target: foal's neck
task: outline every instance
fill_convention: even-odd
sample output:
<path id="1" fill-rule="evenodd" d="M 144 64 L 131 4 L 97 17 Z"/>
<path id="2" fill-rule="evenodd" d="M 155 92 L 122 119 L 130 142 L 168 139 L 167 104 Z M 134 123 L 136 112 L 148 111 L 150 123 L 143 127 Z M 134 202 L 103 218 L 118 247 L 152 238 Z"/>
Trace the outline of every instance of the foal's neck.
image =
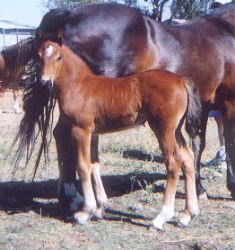
<path id="1" fill-rule="evenodd" d="M 92 72 L 83 60 L 76 54 L 68 48 L 67 47 L 63 45 L 62 49 L 63 57 L 63 64 L 62 69 L 61 73 L 64 74 L 64 70 L 72 80 L 81 80 L 89 76 L 93 76 L 94 75 Z"/>

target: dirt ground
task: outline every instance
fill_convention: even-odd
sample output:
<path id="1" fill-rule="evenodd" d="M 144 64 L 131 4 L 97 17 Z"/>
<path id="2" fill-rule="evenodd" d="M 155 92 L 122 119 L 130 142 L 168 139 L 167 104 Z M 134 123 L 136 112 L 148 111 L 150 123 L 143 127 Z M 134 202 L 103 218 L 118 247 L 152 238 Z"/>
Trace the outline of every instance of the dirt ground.
<path id="1" fill-rule="evenodd" d="M 50 161 L 46 166 L 42 163 L 34 181 L 31 181 L 32 177 L 34 160 L 25 168 L 23 162 L 20 169 L 15 172 L 13 163 L 14 149 L 8 159 L 6 156 L 13 140 L 22 115 L 16 115 L 11 108 L 13 104 L 12 93 L 7 92 L 1 105 L 0 124 L 0 160 L 1 164 L 0 177 L 0 249 L 90 249 L 171 249 L 177 250 L 184 249 L 223 249 L 230 250 L 235 249 L 235 203 L 232 199 L 226 187 L 226 168 L 225 164 L 215 167 L 202 167 L 202 181 L 208 192 L 209 199 L 199 201 L 201 211 L 199 216 L 193 220 L 188 228 L 180 228 L 176 225 L 177 219 L 166 225 L 165 232 L 160 232 L 148 226 L 160 210 L 162 202 L 166 176 L 165 167 L 162 163 L 161 154 L 154 136 L 147 125 L 130 130 L 101 136 L 100 155 L 102 166 L 102 174 L 105 188 L 109 197 L 110 207 L 102 221 L 92 221 L 83 226 L 73 224 L 63 221 L 57 201 L 57 181 L 58 175 L 55 145 L 53 140 L 50 149 Z M 206 150 L 203 155 L 203 161 L 211 159 L 214 155 L 218 147 L 218 138 L 215 123 L 211 118 L 208 125 Z M 176 215 L 180 214 L 184 207 L 184 184 L 182 179 L 179 184 L 176 201 Z"/>

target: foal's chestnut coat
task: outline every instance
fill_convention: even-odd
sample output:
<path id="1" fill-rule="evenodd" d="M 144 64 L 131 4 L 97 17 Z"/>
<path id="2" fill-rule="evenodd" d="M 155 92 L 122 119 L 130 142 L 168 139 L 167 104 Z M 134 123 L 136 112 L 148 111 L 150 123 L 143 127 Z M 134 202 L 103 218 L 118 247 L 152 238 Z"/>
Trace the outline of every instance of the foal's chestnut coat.
<path id="1" fill-rule="evenodd" d="M 161 211 L 153 221 L 153 227 L 162 230 L 165 222 L 171 220 L 174 215 L 174 207 L 176 188 L 179 177 L 179 171 L 181 167 L 185 175 L 186 203 L 185 211 L 180 219 L 180 225 L 187 226 L 193 216 L 198 214 L 198 207 L 195 184 L 193 154 L 186 144 L 182 134 L 181 129 L 185 116 L 188 123 L 197 123 L 196 112 L 200 108 L 195 95 L 193 95 L 193 84 L 188 80 L 170 72 L 158 70 L 153 70 L 142 73 L 115 79 L 104 76 L 95 76 L 84 62 L 65 45 L 60 45 L 51 41 L 42 42 L 39 52 L 43 64 L 42 69 L 42 80 L 46 85 L 52 82 L 54 86 L 64 124 L 69 127 L 73 139 L 77 160 L 77 171 L 82 185 L 84 200 L 82 211 L 76 213 L 75 218 L 78 223 L 83 224 L 93 215 L 100 217 L 107 206 L 107 199 L 100 175 L 100 167 L 91 154 L 91 135 L 124 129 L 141 124 L 147 120 L 151 128 L 155 133 L 164 156 L 167 169 L 167 186 Z M 57 146 L 58 152 L 62 152 L 61 142 Z M 94 182 L 92 187 L 92 177 Z"/>

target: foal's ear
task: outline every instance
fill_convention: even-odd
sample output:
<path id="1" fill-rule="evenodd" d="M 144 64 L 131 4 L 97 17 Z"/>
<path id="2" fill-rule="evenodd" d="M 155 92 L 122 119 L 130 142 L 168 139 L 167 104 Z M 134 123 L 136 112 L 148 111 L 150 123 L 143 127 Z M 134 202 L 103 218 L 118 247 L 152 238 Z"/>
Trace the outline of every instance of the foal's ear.
<path id="1" fill-rule="evenodd" d="M 45 38 L 45 33 L 39 28 L 37 28 L 35 32 L 36 39 L 37 38 L 44 40 Z"/>

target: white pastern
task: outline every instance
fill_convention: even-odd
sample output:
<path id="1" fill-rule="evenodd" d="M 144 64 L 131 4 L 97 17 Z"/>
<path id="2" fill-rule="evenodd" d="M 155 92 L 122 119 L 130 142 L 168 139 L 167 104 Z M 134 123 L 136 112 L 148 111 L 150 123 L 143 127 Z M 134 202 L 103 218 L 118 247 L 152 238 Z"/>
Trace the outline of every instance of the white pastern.
<path id="1" fill-rule="evenodd" d="M 165 223 L 170 221 L 174 216 L 174 207 L 172 206 L 163 206 L 160 213 L 157 216 L 152 222 L 153 227 L 159 230 L 163 231 L 164 229 L 164 225 Z"/>

